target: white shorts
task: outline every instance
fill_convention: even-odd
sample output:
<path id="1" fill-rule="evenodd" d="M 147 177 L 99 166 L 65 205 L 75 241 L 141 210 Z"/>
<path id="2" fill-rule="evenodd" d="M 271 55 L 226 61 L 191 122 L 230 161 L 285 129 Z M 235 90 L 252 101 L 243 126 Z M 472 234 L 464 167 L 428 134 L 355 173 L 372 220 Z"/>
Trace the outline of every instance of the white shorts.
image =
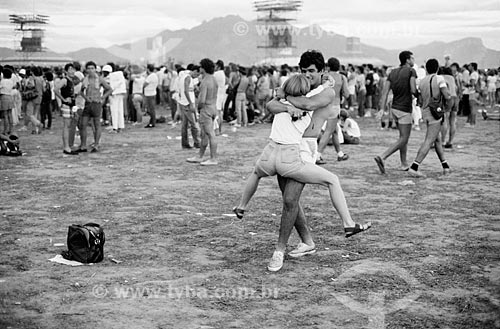
<path id="1" fill-rule="evenodd" d="M 306 138 L 302 138 L 299 151 L 302 161 L 315 164 L 317 159 L 318 153 L 318 148 L 317 139 L 312 137 L 308 137 Z"/>

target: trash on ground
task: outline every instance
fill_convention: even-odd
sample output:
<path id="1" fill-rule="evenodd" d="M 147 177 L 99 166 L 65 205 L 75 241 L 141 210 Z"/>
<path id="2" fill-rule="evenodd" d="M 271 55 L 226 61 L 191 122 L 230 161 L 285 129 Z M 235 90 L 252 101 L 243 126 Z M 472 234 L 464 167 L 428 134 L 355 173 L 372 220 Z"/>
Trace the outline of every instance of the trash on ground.
<path id="1" fill-rule="evenodd" d="M 69 260 L 66 259 L 62 257 L 63 256 L 59 254 L 49 260 L 49 261 L 61 264 L 73 266 L 89 265 L 92 263 L 86 264 L 80 262 Z"/>

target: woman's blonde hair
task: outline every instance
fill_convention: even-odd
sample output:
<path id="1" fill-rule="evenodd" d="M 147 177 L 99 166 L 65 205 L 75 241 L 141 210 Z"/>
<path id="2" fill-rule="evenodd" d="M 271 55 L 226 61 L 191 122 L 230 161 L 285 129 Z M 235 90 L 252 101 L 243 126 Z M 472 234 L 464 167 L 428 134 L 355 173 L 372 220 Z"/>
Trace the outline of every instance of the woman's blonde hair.
<path id="1" fill-rule="evenodd" d="M 310 90 L 310 84 L 309 80 L 304 75 L 300 74 L 296 74 L 288 78 L 284 83 L 282 88 L 284 92 L 287 96 L 305 96 Z"/>

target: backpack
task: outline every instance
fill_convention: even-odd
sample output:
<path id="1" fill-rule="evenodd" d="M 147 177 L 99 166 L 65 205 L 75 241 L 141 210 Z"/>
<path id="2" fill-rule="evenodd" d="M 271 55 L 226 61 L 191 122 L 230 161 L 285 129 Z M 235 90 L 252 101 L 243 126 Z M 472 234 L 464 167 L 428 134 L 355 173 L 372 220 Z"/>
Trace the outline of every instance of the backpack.
<path id="1" fill-rule="evenodd" d="M 38 97 L 38 92 L 36 89 L 36 85 L 35 81 L 33 77 L 31 77 L 27 79 L 26 84 L 25 84 L 21 94 L 22 94 L 22 99 L 28 101 L 35 99 Z"/>
<path id="2" fill-rule="evenodd" d="M 62 255 L 65 259 L 77 261 L 83 263 L 96 263 L 102 261 L 104 257 L 103 247 L 105 242 L 105 235 L 103 230 L 98 224 L 92 223 L 88 223 L 84 225 L 69 225 L 67 241 L 68 251 L 64 251 Z"/>

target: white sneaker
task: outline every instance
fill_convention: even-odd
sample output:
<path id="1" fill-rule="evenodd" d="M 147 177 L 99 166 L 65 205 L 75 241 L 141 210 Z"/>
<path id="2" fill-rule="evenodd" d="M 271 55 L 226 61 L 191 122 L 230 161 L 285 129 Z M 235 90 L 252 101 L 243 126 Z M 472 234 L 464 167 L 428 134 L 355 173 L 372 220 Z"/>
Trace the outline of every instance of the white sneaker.
<path id="1" fill-rule="evenodd" d="M 288 255 L 292 257 L 296 258 L 315 253 L 316 251 L 315 244 L 311 245 L 306 244 L 302 242 L 300 242 L 294 250 L 290 251 Z"/>
<path id="2" fill-rule="evenodd" d="M 200 165 L 205 166 L 209 166 L 218 165 L 218 162 L 217 161 L 212 159 L 208 159 L 208 160 L 201 162 L 200 161 Z"/>
<path id="3" fill-rule="evenodd" d="M 414 170 L 411 167 L 408 171 L 409 175 L 416 178 L 425 178 L 426 176 L 422 173 L 418 171 Z"/>
<path id="4" fill-rule="evenodd" d="M 273 255 L 270 261 L 269 262 L 267 269 L 272 272 L 276 272 L 278 271 L 282 268 L 283 264 L 284 257 L 284 253 L 280 251 L 274 251 Z"/>
<path id="5" fill-rule="evenodd" d="M 185 160 L 190 163 L 199 163 L 203 162 L 203 159 L 202 159 L 198 157 L 192 157 Z"/>

